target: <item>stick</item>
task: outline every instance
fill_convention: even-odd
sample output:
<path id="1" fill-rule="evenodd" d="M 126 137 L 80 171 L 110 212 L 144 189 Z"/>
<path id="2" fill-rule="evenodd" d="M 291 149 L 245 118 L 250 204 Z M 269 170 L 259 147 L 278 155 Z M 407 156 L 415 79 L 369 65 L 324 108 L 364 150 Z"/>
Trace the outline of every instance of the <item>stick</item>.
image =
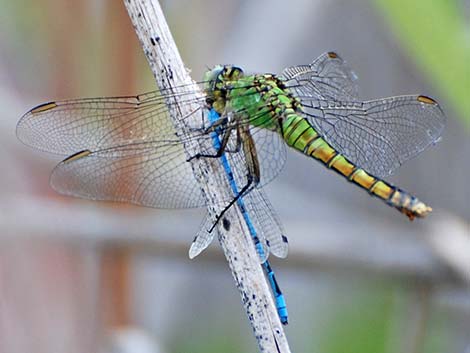
<path id="1" fill-rule="evenodd" d="M 281 324 L 267 283 L 258 259 L 252 239 L 241 214 L 237 207 L 231 207 L 224 217 L 229 221 L 218 224 L 219 240 L 238 288 L 257 342 L 261 352 L 277 352 L 286 353 L 290 352 L 287 340 Z M 172 90 L 183 85 L 188 88 L 186 92 L 193 92 L 195 98 L 201 95 L 184 66 L 157 0 L 123 0 L 127 9 L 148 61 L 153 72 L 159 89 Z M 208 209 L 212 216 L 220 214 L 227 199 L 231 198 L 230 187 L 223 177 L 225 173 L 221 164 L 216 160 L 200 158 L 191 160 L 194 175 L 200 185 L 208 205 Z M 182 121 L 181 117 L 189 116 L 201 105 L 175 104 L 174 98 L 168 98 L 170 116 L 177 132 L 184 135 L 188 134 L 188 127 L 186 121 Z M 184 147 L 188 157 L 194 155 L 205 146 L 199 146 L 195 140 L 185 143 Z M 183 100 L 188 101 L 189 95 Z"/>

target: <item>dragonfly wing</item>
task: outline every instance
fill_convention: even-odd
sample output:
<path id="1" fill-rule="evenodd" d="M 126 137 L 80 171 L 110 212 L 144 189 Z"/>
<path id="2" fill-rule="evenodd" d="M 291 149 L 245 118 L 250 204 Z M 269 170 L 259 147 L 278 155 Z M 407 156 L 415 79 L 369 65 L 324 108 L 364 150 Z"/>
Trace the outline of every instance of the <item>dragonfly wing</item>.
<path id="1" fill-rule="evenodd" d="M 165 144 L 179 141 L 169 116 L 168 110 L 164 98 L 156 91 L 136 96 L 96 98 L 60 101 L 43 104 L 32 109 L 21 118 L 17 126 L 17 136 L 25 144 L 39 150 L 61 155 L 70 155 L 86 149 L 93 151 L 123 145 L 127 145 L 133 142 L 150 142 Z"/>
<path id="2" fill-rule="evenodd" d="M 287 155 L 285 143 L 279 133 L 264 128 L 254 127 L 250 127 L 248 133 L 254 141 L 255 150 L 253 151 L 256 156 L 256 160 L 258 164 L 260 180 L 256 187 L 261 187 L 272 181 L 280 172 L 283 168 L 287 159 Z M 238 141 L 236 127 L 231 131 L 225 151 L 225 155 L 233 172 L 237 186 L 241 189 L 248 183 L 247 175 L 250 173 L 249 169 L 250 158 L 244 155 L 244 151 L 242 145 L 244 141 Z"/>
<path id="3" fill-rule="evenodd" d="M 259 187 L 262 187 L 270 182 L 280 173 L 284 166 L 287 158 L 286 146 L 284 141 L 279 133 L 262 128 L 252 127 L 250 131 L 255 142 L 257 156 L 260 166 L 260 175 L 261 177 Z"/>
<path id="4" fill-rule="evenodd" d="M 238 130 L 239 126 L 235 126 L 231 129 L 226 131 L 227 135 L 223 135 L 223 139 L 227 140 L 225 147 L 224 154 L 221 159 L 226 175 L 226 180 L 232 190 L 233 197 L 243 191 L 243 195 L 236 203 L 244 213 L 243 217 L 252 235 L 261 263 L 265 262 L 270 252 L 284 258 L 287 254 L 287 239 L 283 234 L 282 227 L 280 222 L 266 198 L 262 190 L 254 188 L 257 184 L 249 184 L 250 179 L 256 179 L 256 175 L 251 175 L 257 171 L 269 181 L 278 174 L 285 162 L 285 146 L 274 132 L 264 129 Z M 213 227 L 213 221 L 207 216 L 190 249 L 190 257 L 195 257 L 209 245 L 213 238 L 215 230 L 209 232 Z M 271 163 L 252 166 L 251 162 L 266 161 Z M 254 152 L 254 158 L 244 154 Z M 271 157 L 265 159 L 266 154 Z M 252 145 L 252 137 L 255 143 Z M 244 138 L 248 140 L 239 140 Z"/>
<path id="5" fill-rule="evenodd" d="M 17 135 L 24 143 L 37 149 L 57 154 L 71 155 L 56 167 L 51 177 L 51 184 L 58 191 L 65 194 L 99 200 L 124 201 L 152 207 L 173 208 L 202 206 L 203 202 L 199 188 L 193 176 L 190 165 L 186 160 L 181 142 L 172 125 L 163 99 L 157 91 L 132 97 L 100 98 L 63 101 L 44 104 L 33 109 L 24 115 L 17 126 Z"/>
<path id="6" fill-rule="evenodd" d="M 217 231 L 214 227 L 211 233 L 210 230 L 214 222 L 208 213 L 207 213 L 198 232 L 195 237 L 190 247 L 189 252 L 189 258 L 192 259 L 199 255 L 203 251 L 209 246 L 213 239 Z"/>
<path id="7" fill-rule="evenodd" d="M 358 100 L 358 95 L 357 76 L 340 56 L 333 52 L 327 52 L 315 59 L 312 64 L 296 66 L 287 68 L 283 71 L 282 75 L 287 82 L 286 85 L 299 96 L 308 96 L 319 99 L 328 100 L 343 101 Z"/>
<path id="8" fill-rule="evenodd" d="M 182 146 L 178 144 L 163 146 L 154 146 L 150 144 L 134 144 L 95 151 L 85 150 L 62 161 L 54 170 L 51 176 L 51 185 L 57 191 L 63 194 L 97 200 L 103 200 L 127 202 L 145 206 L 161 208 L 185 208 L 203 206 L 204 202 L 200 189 L 192 174 L 190 164 L 186 162 Z"/>
<path id="9" fill-rule="evenodd" d="M 267 259 L 270 252 L 279 257 L 285 257 L 287 254 L 287 248 L 281 250 L 281 246 L 277 246 L 273 224 L 266 223 L 273 220 L 268 214 L 268 210 L 264 211 L 256 212 L 249 212 L 250 221 L 256 230 L 256 234 L 258 237 L 259 246 L 256 247 L 260 263 L 264 263 Z M 210 231 L 214 223 L 214 220 L 207 213 L 202 224 L 189 249 L 189 257 L 192 259 L 196 257 L 210 245 L 217 232 L 217 227 Z M 255 189 L 243 199 L 252 200 L 251 194 L 260 191 Z M 251 205 L 253 202 L 248 201 L 247 206 L 249 205 L 251 211 L 257 206 Z M 271 248 L 269 239 L 273 239 L 273 245 Z M 258 218 L 259 215 L 263 218 Z"/>
<path id="10" fill-rule="evenodd" d="M 266 244 L 266 251 L 271 253 L 276 256 L 284 259 L 288 253 L 288 241 L 283 229 L 282 224 L 277 214 L 262 189 L 253 189 L 244 199 L 246 208 L 254 224 L 258 236 L 263 244 Z"/>
<path id="11" fill-rule="evenodd" d="M 438 103 L 429 97 L 417 95 L 384 98 L 365 102 L 344 102 L 319 100 L 308 96 L 300 96 L 305 116 L 317 130 L 336 150 L 358 166 L 379 177 L 384 177 L 390 175 L 403 163 L 421 152 L 430 145 L 438 142 L 443 131 L 446 118 Z"/>

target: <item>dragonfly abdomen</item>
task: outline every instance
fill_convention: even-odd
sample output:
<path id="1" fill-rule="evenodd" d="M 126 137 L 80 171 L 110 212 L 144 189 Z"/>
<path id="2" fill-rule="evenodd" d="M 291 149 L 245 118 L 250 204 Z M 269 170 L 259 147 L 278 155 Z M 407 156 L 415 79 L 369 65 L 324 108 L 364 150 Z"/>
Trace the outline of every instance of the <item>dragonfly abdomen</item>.
<path id="1" fill-rule="evenodd" d="M 296 114 L 289 114 L 283 121 L 283 137 L 288 145 L 309 156 L 319 161 L 329 168 L 343 176 L 349 181 L 368 191 L 371 195 L 383 200 L 389 205 L 394 207 L 406 215 L 411 221 L 416 217 L 423 217 L 433 210 L 415 197 L 383 180 L 371 175 L 364 170 L 351 163 L 346 157 L 339 153 L 326 142 L 317 132 L 305 118 Z"/>

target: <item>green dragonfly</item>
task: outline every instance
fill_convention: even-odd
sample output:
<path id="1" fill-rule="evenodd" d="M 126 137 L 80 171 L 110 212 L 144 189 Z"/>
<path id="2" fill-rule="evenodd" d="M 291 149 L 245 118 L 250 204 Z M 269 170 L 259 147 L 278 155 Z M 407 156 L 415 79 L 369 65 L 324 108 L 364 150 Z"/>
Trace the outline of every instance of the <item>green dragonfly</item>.
<path id="1" fill-rule="evenodd" d="M 23 116 L 17 125 L 17 137 L 26 144 L 40 150 L 67 156 L 54 170 L 51 176 L 51 186 L 60 193 L 97 200 L 121 201 L 158 208 L 184 208 L 205 206 L 205 201 L 188 161 L 193 158 L 227 159 L 224 165 L 233 192 L 233 197 L 225 203 L 226 209 L 244 200 L 244 207 L 251 216 L 262 251 L 258 251 L 263 263 L 270 252 L 279 257 L 287 256 L 287 242 L 280 223 L 261 187 L 278 175 L 286 161 L 286 145 L 318 161 L 412 219 L 426 216 L 432 209 L 415 197 L 383 180 L 405 162 L 439 140 L 445 126 L 445 115 L 435 100 L 423 95 L 409 95 L 362 101 L 358 98 L 357 77 L 342 58 L 333 51 L 323 54 L 310 64 L 291 67 L 284 70 L 281 75 L 263 74 L 245 75 L 240 68 L 232 66 L 217 66 L 206 73 L 201 84 L 205 94 L 196 99 L 188 97 L 187 87 L 176 87 L 170 91 L 157 91 L 135 96 L 70 100 L 45 103 L 32 109 Z M 195 124 L 191 131 L 177 134 L 168 116 L 168 97 L 177 100 L 179 104 L 191 103 L 200 106 L 193 113 L 179 118 Z M 218 219 L 206 218 L 190 249 L 190 256 L 194 257 L 207 247 L 214 235 L 213 229 Z M 182 144 L 196 138 L 202 149 L 193 156 L 187 156 Z M 219 143 L 214 143 L 214 136 L 220 138 Z"/>
<path id="2" fill-rule="evenodd" d="M 60 193 L 97 200 L 123 201 L 158 208 L 184 208 L 204 206 L 204 200 L 182 146 L 185 139 L 211 140 L 210 133 L 216 127 L 222 139 L 222 148 L 214 152 L 212 144 L 195 157 L 219 157 L 224 151 L 238 171 L 236 178 L 246 193 L 269 182 L 282 170 L 286 157 L 285 144 L 318 161 L 407 215 L 410 219 L 427 215 L 432 209 L 409 194 L 381 179 L 391 174 L 402 164 L 439 140 L 445 125 L 445 115 L 435 100 L 420 94 L 385 98 L 365 102 L 358 99 L 357 77 L 342 58 L 334 52 L 323 53 L 311 64 L 286 68 L 280 76 L 268 74 L 245 75 L 241 69 L 233 66 L 218 66 L 206 73 L 202 83 L 205 95 L 199 99 L 201 108 L 193 113 L 203 116 L 205 111 L 214 110 L 221 118 L 209 128 L 203 127 L 187 136 L 177 136 L 168 115 L 164 90 L 134 96 L 84 99 L 49 102 L 33 108 L 22 117 L 17 126 L 17 136 L 25 144 L 46 152 L 69 156 L 54 169 L 50 184 Z M 181 104 L 188 100 L 188 92 L 175 88 L 170 94 Z M 254 205 L 266 198 L 259 192 L 253 198 Z"/>

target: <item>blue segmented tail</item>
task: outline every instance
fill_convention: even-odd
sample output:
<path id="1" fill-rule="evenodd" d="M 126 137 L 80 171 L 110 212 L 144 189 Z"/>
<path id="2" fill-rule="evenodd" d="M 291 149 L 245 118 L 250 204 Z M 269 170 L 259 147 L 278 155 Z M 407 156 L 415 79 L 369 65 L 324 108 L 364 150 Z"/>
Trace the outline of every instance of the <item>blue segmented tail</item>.
<path id="1" fill-rule="evenodd" d="M 285 299 L 283 294 L 278 286 L 274 271 L 272 269 L 267 259 L 262 265 L 267 275 L 276 304 L 276 308 L 281 322 L 285 326 L 288 322 L 288 314 Z M 260 256 L 264 258 L 264 250 L 258 236 L 255 228 L 251 220 L 242 197 L 238 197 L 237 203 L 252 237 L 257 251 Z M 232 191 L 236 197 L 239 193 L 239 192 L 230 166 L 224 152 L 220 158 L 228 178 Z M 214 147 L 217 151 L 221 148 L 221 142 L 217 132 L 211 133 Z M 208 118 L 211 124 L 220 119 L 220 115 L 213 109 L 211 109 L 208 114 Z"/>

